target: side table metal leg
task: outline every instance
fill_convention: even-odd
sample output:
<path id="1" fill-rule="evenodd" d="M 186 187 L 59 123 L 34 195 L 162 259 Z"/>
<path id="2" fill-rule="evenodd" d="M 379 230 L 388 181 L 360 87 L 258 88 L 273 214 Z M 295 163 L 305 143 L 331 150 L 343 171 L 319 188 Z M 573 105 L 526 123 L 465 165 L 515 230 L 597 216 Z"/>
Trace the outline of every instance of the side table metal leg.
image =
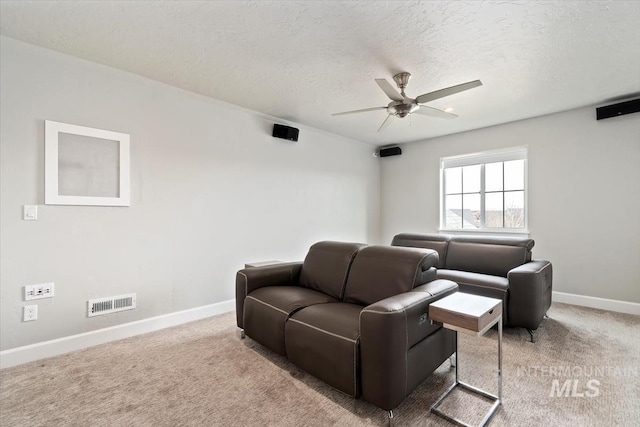
<path id="1" fill-rule="evenodd" d="M 459 353 L 458 348 L 459 342 L 458 337 L 458 333 L 456 330 L 455 334 L 456 338 L 456 347 L 455 356 L 456 360 L 455 367 L 455 384 L 459 384 L 459 373 L 458 369 L 459 365 Z"/>
<path id="2" fill-rule="evenodd" d="M 494 304 L 493 308 L 498 310 L 496 317 L 486 323 L 484 327 L 475 329 L 465 328 L 455 324 L 455 321 L 450 324 L 444 324 L 444 327 L 454 331 L 455 335 L 455 383 L 448 388 L 437 400 L 430 408 L 431 412 L 449 421 L 454 424 L 462 426 L 470 426 L 466 422 L 448 415 L 441 410 L 439 406 L 457 387 L 461 387 L 472 393 L 476 394 L 492 401 L 492 405 L 478 426 L 481 427 L 486 426 L 502 404 L 502 342 L 503 334 L 502 311 L 500 301 L 490 301 Z M 459 373 L 459 331 L 468 332 L 479 337 L 485 334 L 488 330 L 498 323 L 498 395 L 489 393 L 460 380 Z M 451 309 L 450 312 L 464 315 L 465 311 L 461 310 Z M 488 313 L 493 315 L 493 310 Z"/>
<path id="3" fill-rule="evenodd" d="M 502 322 L 501 318 L 498 323 L 498 401 L 501 406 L 502 403 L 502 327 L 503 329 Z"/>

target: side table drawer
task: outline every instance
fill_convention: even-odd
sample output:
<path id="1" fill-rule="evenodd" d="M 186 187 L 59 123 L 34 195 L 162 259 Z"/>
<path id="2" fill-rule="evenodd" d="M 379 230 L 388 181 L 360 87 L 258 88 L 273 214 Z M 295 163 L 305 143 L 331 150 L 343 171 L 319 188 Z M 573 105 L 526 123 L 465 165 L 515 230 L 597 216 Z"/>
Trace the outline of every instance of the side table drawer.
<path id="1" fill-rule="evenodd" d="M 435 321 L 454 326 L 456 330 L 466 331 L 474 333 L 483 332 L 491 325 L 495 323 L 497 318 L 501 316 L 502 312 L 502 302 L 498 299 L 482 297 L 474 295 L 458 292 L 433 303 L 429 307 L 429 318 Z"/>

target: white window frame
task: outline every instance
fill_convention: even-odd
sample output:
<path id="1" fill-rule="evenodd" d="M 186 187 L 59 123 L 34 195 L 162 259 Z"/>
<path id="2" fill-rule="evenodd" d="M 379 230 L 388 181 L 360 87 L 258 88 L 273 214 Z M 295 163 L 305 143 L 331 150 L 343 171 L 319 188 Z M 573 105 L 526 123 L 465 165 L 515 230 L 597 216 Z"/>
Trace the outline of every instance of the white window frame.
<path id="1" fill-rule="evenodd" d="M 528 220 L 529 216 L 528 199 L 528 146 L 519 146 L 502 149 L 448 157 L 442 157 L 440 160 L 440 223 L 439 232 L 469 234 L 469 233 L 492 234 L 517 234 L 528 235 Z M 500 228 L 492 227 L 488 228 L 484 227 L 485 217 L 485 180 L 484 165 L 490 163 L 511 161 L 514 160 L 524 160 L 524 228 Z M 481 165 L 481 186 L 480 193 L 481 227 L 477 229 L 467 228 L 454 229 L 446 228 L 445 196 L 445 169 L 474 165 Z"/>

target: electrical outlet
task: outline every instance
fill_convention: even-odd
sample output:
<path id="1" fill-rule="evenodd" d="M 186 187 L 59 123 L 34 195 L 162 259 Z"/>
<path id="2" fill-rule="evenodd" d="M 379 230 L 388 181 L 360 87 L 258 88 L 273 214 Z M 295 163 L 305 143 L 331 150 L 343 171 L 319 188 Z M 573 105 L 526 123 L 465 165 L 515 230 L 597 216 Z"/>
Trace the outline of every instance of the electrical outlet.
<path id="1" fill-rule="evenodd" d="M 54 296 L 54 283 L 53 282 L 49 283 L 40 284 L 32 285 L 28 285 L 23 288 L 25 293 L 24 297 L 25 301 L 46 298 L 50 298 Z"/>
<path id="2" fill-rule="evenodd" d="M 24 306 L 23 309 L 24 309 L 23 314 L 23 321 L 27 322 L 28 321 L 32 321 L 37 320 L 38 312 L 38 305 L 31 305 L 27 306 Z"/>

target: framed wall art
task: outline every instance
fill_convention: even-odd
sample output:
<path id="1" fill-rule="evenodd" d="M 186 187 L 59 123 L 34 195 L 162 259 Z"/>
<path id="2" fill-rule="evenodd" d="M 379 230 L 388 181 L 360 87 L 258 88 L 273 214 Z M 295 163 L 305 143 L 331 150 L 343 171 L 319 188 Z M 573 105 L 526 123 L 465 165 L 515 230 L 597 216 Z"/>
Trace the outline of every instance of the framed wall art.
<path id="1" fill-rule="evenodd" d="M 45 204 L 51 205 L 130 206 L 130 138 L 128 134 L 45 120 Z"/>

